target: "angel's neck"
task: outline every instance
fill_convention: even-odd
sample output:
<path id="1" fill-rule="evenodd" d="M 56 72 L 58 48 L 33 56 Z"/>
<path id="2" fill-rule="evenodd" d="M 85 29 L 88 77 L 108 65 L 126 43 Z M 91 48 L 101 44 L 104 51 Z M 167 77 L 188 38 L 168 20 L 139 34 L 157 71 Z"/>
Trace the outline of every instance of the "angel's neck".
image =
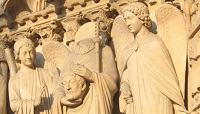
<path id="1" fill-rule="evenodd" d="M 20 70 L 23 72 L 30 72 L 34 70 L 35 70 L 35 66 L 34 65 L 28 66 L 21 64 L 20 66 Z"/>
<path id="2" fill-rule="evenodd" d="M 143 25 L 142 27 L 138 33 L 134 35 L 136 40 L 142 40 L 146 38 L 148 37 L 146 36 L 148 36 L 150 31 L 145 27 Z"/>

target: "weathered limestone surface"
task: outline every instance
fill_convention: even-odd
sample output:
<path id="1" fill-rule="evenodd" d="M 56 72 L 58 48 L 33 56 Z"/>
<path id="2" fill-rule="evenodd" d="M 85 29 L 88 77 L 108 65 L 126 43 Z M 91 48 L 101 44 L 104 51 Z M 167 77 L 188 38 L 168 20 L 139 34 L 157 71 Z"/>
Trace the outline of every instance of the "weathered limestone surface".
<path id="1" fill-rule="evenodd" d="M 45 113 L 52 114 L 119 114 L 123 113 L 128 114 L 193 114 L 200 113 L 200 63 L 199 59 L 200 55 L 200 35 L 200 11 L 199 0 L 0 0 L 0 114 L 41 114 Z"/>
<path id="2" fill-rule="evenodd" d="M 183 99 L 178 82 L 176 73 L 171 59 L 165 45 L 159 37 L 149 31 L 148 29 L 151 28 L 151 21 L 149 16 L 149 12 L 147 8 L 144 4 L 138 2 L 134 2 L 127 5 L 122 11 L 123 18 L 120 18 L 122 22 L 124 18 L 124 21 L 130 30 L 133 35 L 134 39 L 131 43 L 125 44 L 121 57 L 121 73 L 120 71 L 121 77 L 120 88 L 122 99 L 126 101 L 126 104 L 122 103 L 122 107 L 126 107 L 121 110 L 127 114 L 145 114 L 149 113 L 160 114 L 174 114 L 174 111 L 178 113 L 178 111 L 188 113 L 185 109 Z M 120 34 L 123 34 L 123 32 L 117 33 L 114 30 L 112 33 L 114 38 L 119 38 Z M 127 36 L 127 39 L 131 39 L 130 36 Z M 117 39 L 114 42 L 117 46 Z M 119 29 L 119 25 L 114 29 Z M 153 107 L 161 107 L 156 109 Z M 121 51 L 120 49 L 115 51 Z M 118 24 L 117 22 L 113 25 Z"/>

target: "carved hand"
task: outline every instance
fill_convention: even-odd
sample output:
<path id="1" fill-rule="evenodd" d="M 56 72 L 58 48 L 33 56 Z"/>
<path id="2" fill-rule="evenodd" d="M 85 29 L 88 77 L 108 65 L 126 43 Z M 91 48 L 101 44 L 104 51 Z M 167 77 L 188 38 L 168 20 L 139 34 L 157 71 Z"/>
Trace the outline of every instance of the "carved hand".
<path id="1" fill-rule="evenodd" d="M 127 104 L 129 104 L 133 102 L 133 99 L 130 89 L 124 89 L 126 90 L 122 91 L 123 97 Z"/>
<path id="2" fill-rule="evenodd" d="M 46 87 L 45 83 L 44 83 L 37 88 L 37 89 L 35 101 L 34 106 L 39 106 L 41 103 L 42 98 L 42 94 Z"/>
<path id="3" fill-rule="evenodd" d="M 61 104 L 68 106 L 75 106 L 81 104 L 83 102 L 77 101 L 69 101 L 66 97 L 62 97 L 61 100 Z"/>
<path id="4" fill-rule="evenodd" d="M 61 100 L 61 104 L 66 105 L 68 105 L 68 101 L 69 102 L 67 98 L 66 97 L 62 97 Z"/>
<path id="5" fill-rule="evenodd" d="M 93 78 L 92 72 L 84 66 L 79 64 L 74 64 L 72 65 L 71 66 L 71 67 L 74 73 L 81 76 L 87 80 L 94 81 Z"/>

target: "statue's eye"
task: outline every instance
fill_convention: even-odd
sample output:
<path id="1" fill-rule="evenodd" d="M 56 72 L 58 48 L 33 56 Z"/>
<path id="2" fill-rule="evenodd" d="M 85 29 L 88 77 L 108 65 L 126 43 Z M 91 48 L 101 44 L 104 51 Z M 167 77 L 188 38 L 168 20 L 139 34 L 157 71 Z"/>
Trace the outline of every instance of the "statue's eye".
<path id="1" fill-rule="evenodd" d="M 68 82 L 64 81 L 63 80 L 62 85 L 64 85 Z"/>
<path id="2" fill-rule="evenodd" d="M 75 83 L 75 80 L 70 80 L 70 83 Z"/>

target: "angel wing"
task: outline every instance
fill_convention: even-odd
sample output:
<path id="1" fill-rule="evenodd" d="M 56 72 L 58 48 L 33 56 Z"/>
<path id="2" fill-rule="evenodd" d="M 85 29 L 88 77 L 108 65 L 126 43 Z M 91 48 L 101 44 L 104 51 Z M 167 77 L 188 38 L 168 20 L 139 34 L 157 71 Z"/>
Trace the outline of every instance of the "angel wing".
<path id="1" fill-rule="evenodd" d="M 171 56 L 177 75 L 179 82 L 180 87 L 183 95 L 184 95 L 185 91 L 185 74 L 186 70 L 187 52 L 187 42 L 186 31 L 186 27 L 183 15 L 182 14 L 177 8 L 171 5 L 167 4 L 162 4 L 156 11 L 156 17 L 158 29 L 158 35 L 161 37 L 165 44 Z"/>
<path id="2" fill-rule="evenodd" d="M 134 38 L 133 34 L 131 33 L 127 25 L 126 24 L 124 19 L 123 16 L 120 15 L 116 17 L 113 23 L 113 26 L 111 31 L 111 35 L 113 42 L 116 58 L 117 61 L 117 65 L 118 69 L 120 75 L 122 71 L 121 70 L 121 57 L 122 52 L 124 49 Z"/>
<path id="3" fill-rule="evenodd" d="M 67 59 L 67 58 L 70 53 L 69 49 L 63 44 L 57 41 L 49 41 L 45 42 L 42 46 L 42 50 L 44 55 L 44 57 L 47 62 L 49 61 L 53 62 L 58 70 L 61 71 L 63 67 L 64 63 Z"/>

